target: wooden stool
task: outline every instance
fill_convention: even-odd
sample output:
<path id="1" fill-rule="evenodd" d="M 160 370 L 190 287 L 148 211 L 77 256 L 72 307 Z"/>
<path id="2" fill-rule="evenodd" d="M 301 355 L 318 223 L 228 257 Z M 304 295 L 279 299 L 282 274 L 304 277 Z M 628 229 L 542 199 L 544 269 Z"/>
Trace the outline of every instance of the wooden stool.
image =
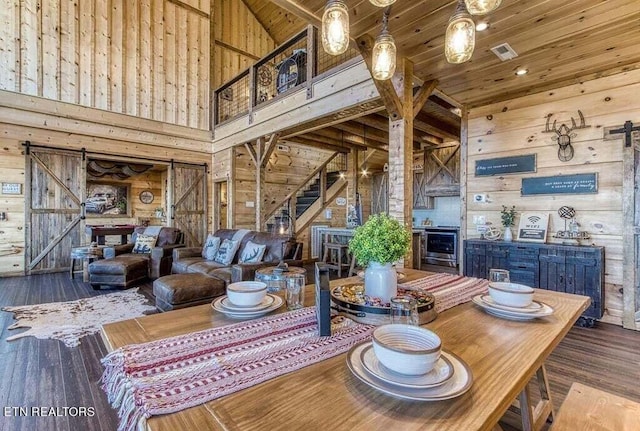
<path id="1" fill-rule="evenodd" d="M 352 252 L 351 257 L 351 259 L 349 271 L 348 275 L 349 277 L 357 275 L 358 269 L 356 266 L 356 261 L 355 256 Z"/>
<path id="2" fill-rule="evenodd" d="M 551 429 L 552 431 L 579 430 L 606 431 L 625 431 L 640 430 L 640 404 L 630 400 L 578 383 L 573 383 L 567 396 L 562 405 Z"/>
<path id="3" fill-rule="evenodd" d="M 342 268 L 350 268 L 350 264 L 344 263 L 343 259 L 349 255 L 348 244 L 344 244 L 333 242 L 324 242 L 324 252 L 323 261 L 326 265 L 327 268 L 337 270 L 339 278 L 342 278 Z M 331 252 L 335 252 L 336 257 L 335 260 L 328 260 L 335 254 Z"/>

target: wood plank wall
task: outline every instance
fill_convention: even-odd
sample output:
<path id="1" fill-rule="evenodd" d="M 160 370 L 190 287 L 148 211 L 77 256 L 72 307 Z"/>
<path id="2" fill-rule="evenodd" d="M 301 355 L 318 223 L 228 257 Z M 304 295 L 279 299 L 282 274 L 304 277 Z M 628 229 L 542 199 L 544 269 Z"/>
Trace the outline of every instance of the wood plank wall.
<path id="1" fill-rule="evenodd" d="M 210 0 L 109 0 L 0 0 L 0 89 L 52 99 L 165 122 L 203 129 L 209 128 L 210 60 Z"/>
<path id="2" fill-rule="evenodd" d="M 14 182 L 24 184 L 25 160 L 23 142 L 28 140 L 37 145 L 44 145 L 112 154 L 116 156 L 151 158 L 168 162 L 173 160 L 197 164 L 212 163 L 210 132 L 143 119 L 135 119 L 130 116 L 0 90 L 0 170 L 3 182 Z M 0 195 L 0 211 L 7 212 L 7 221 L 0 221 L 0 276 L 5 275 L 21 274 L 24 270 L 24 195 Z M 158 180 L 155 176 L 147 178 L 143 175 L 139 182 L 135 180 L 132 189 L 133 218 L 110 218 L 109 223 L 123 223 L 136 222 L 138 217 L 147 217 L 157 205 L 158 200 L 149 206 L 139 205 L 138 195 L 142 188 L 151 188 L 158 199 L 165 199 L 158 186 Z M 160 180 L 164 184 L 164 175 Z"/>
<path id="3" fill-rule="evenodd" d="M 604 321 L 621 325 L 622 295 L 619 288 L 633 288 L 632 281 L 623 280 L 622 271 L 622 153 L 623 139 L 603 140 L 604 127 L 621 126 L 627 119 L 640 124 L 640 102 L 636 96 L 640 91 L 640 71 L 632 71 L 470 110 L 469 123 L 466 232 L 468 238 L 478 238 L 472 221 L 474 215 L 483 215 L 495 226 L 500 226 L 500 210 L 502 205 L 515 205 L 518 212 L 529 211 L 541 211 L 550 213 L 548 243 L 562 243 L 551 236 L 557 231 L 564 229 L 564 222 L 557 214 L 559 207 L 566 205 L 576 208 L 576 217 L 582 228 L 591 234 L 591 239 L 583 243 L 605 247 L 605 303 L 606 309 Z M 592 172 L 598 173 L 598 194 L 520 196 L 521 178 Z M 489 177 L 474 177 L 476 160 L 529 153 L 537 153 L 537 172 Z M 557 158 L 558 145 L 551 138 L 552 134 L 544 133 L 547 115 L 552 114 L 552 120 L 571 125 L 571 116 L 578 121 L 578 109 L 584 114 L 588 128 L 575 130 L 576 136 L 571 140 L 575 150 L 574 158 L 566 163 Z M 475 193 L 488 193 L 489 203 L 475 203 L 472 198 Z"/>
<path id="4" fill-rule="evenodd" d="M 214 0 L 214 39 L 213 74 L 213 89 L 217 88 L 248 68 L 260 58 L 266 55 L 276 47 L 274 40 L 258 21 L 242 0 Z"/>

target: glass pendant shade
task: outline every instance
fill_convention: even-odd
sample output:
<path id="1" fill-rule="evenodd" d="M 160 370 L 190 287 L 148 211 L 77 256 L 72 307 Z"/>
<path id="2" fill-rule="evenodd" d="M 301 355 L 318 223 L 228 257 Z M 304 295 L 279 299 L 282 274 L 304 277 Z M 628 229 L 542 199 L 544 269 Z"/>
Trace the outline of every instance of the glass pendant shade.
<path id="1" fill-rule="evenodd" d="M 493 11 L 499 7 L 502 0 L 464 0 L 468 11 L 472 15 L 483 15 Z"/>
<path id="2" fill-rule="evenodd" d="M 325 8 L 322 19 L 322 42 L 325 52 L 332 55 L 338 55 L 346 52 L 349 46 L 349 18 L 347 6 L 341 0 L 330 0 Z"/>
<path id="3" fill-rule="evenodd" d="M 396 48 L 394 40 L 392 36 L 386 32 L 382 32 L 376 39 L 372 53 L 372 64 L 373 62 L 372 72 L 373 78 L 379 80 L 385 80 L 389 79 L 394 75 L 396 67 Z"/>
<path id="4" fill-rule="evenodd" d="M 462 63 L 468 61 L 471 57 L 473 53 L 475 45 L 475 25 L 470 15 L 466 10 L 464 3 L 460 0 L 456 11 L 450 19 L 446 32 L 445 41 L 445 55 L 448 62 L 456 64 Z"/>
<path id="5" fill-rule="evenodd" d="M 371 4 L 372 4 L 378 7 L 385 7 L 390 5 L 394 3 L 397 0 L 369 0 Z"/>

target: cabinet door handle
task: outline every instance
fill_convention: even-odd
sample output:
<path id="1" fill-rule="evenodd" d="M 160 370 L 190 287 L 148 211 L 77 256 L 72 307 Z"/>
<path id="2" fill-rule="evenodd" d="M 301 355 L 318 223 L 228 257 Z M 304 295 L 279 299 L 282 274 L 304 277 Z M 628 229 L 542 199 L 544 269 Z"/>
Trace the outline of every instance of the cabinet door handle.
<path id="1" fill-rule="evenodd" d="M 564 277 L 561 275 L 559 278 L 560 283 L 564 283 Z"/>

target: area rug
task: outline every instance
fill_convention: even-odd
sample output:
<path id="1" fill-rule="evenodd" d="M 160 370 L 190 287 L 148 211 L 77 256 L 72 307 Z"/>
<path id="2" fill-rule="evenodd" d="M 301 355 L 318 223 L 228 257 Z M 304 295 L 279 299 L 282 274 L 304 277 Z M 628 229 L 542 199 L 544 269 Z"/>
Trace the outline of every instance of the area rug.
<path id="1" fill-rule="evenodd" d="M 138 292 L 137 288 L 129 290 L 66 302 L 58 302 L 33 305 L 3 307 L 2 310 L 15 313 L 15 323 L 7 328 L 11 330 L 19 328 L 31 328 L 26 331 L 7 338 L 7 342 L 28 336 L 33 336 L 39 339 L 54 339 L 62 341 L 68 347 L 78 346 L 82 337 L 99 332 L 103 324 L 134 318 L 155 311 L 155 307 L 147 304 L 147 298 Z"/>

